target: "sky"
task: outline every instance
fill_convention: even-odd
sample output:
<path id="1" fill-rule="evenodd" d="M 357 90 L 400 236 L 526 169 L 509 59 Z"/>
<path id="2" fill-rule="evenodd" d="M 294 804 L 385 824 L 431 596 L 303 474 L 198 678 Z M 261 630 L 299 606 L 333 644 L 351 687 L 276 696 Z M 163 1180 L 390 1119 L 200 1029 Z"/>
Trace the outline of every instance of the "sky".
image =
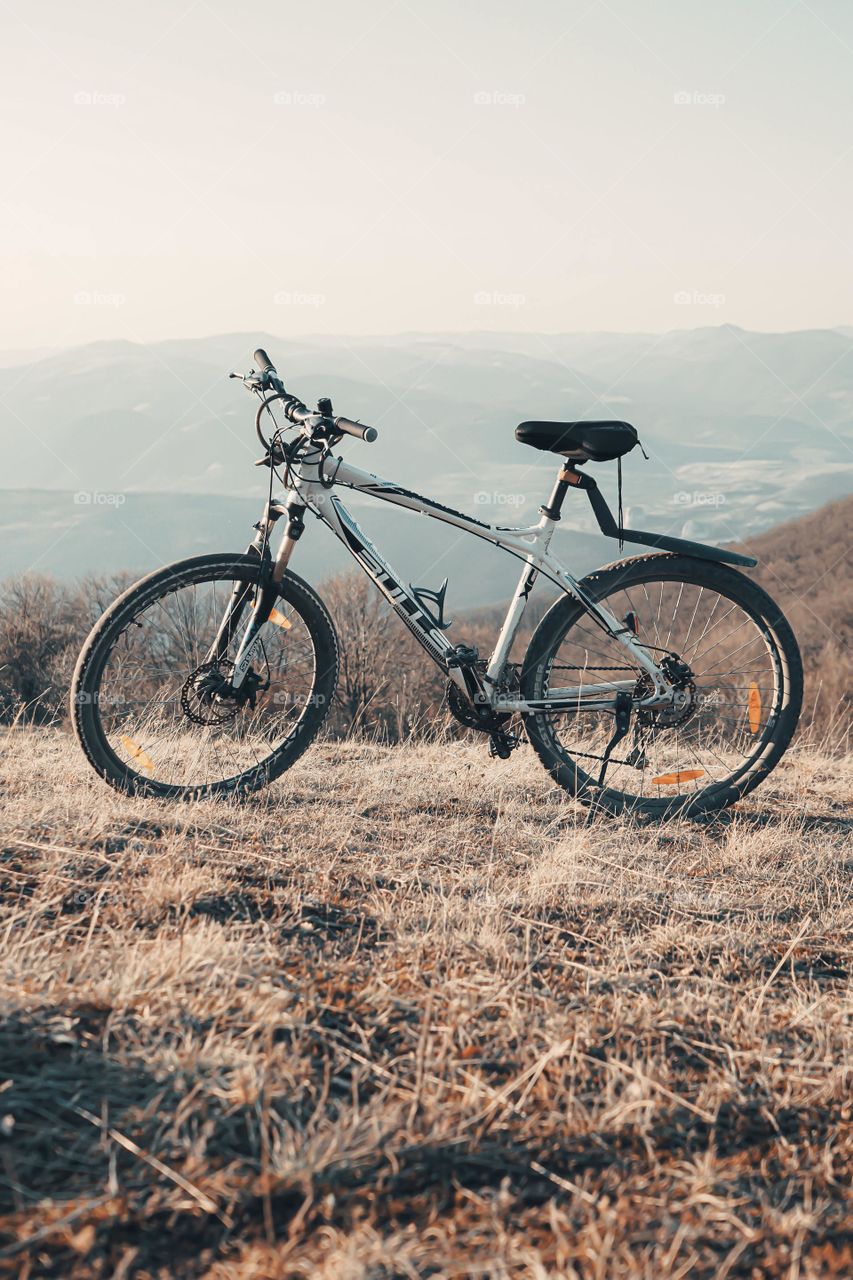
<path id="1" fill-rule="evenodd" d="M 43 348 L 114 337 L 143 341 L 237 331 L 286 335 L 487 330 L 538 332 L 664 330 L 730 322 L 752 329 L 780 330 L 853 324 L 853 6 L 844 0 L 593 0 L 370 0 L 255 1 L 245 8 L 222 0 L 146 0 L 145 4 L 12 0 L 4 6 L 0 268 L 6 289 L 0 350 Z"/>

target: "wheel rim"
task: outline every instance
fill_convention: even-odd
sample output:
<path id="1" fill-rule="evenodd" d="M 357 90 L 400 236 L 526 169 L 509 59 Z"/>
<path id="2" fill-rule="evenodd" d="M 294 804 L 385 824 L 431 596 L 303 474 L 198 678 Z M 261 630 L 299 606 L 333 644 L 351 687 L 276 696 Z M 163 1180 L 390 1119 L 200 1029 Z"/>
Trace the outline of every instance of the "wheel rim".
<path id="1" fill-rule="evenodd" d="M 778 645 L 766 623 L 740 600 L 719 588 L 681 578 L 657 578 L 614 586 L 599 599 L 612 614 L 632 627 L 658 663 L 670 652 L 689 670 L 683 678 L 685 705 L 671 712 L 632 711 L 630 734 L 614 747 L 603 785 L 612 798 L 627 806 L 685 807 L 704 795 L 736 784 L 765 754 L 781 709 L 784 684 Z M 566 686 L 584 687 L 607 680 L 635 681 L 632 695 L 650 692 L 648 678 L 626 658 L 625 650 L 583 615 L 570 619 L 559 641 L 543 665 L 543 692 Z M 566 765 L 574 771 L 579 789 L 596 788 L 606 746 L 614 731 L 613 712 L 582 710 L 583 692 L 574 703 L 578 713 L 544 713 L 553 747 Z M 604 667 L 618 668 L 605 674 Z"/>
<path id="2" fill-rule="evenodd" d="M 238 704 L 216 696 L 216 688 L 225 688 L 248 613 L 247 609 L 220 663 L 208 663 L 209 650 L 235 584 L 242 579 L 237 571 L 208 572 L 179 580 L 168 591 L 158 591 L 118 625 L 100 669 L 95 708 L 104 744 L 122 771 L 134 777 L 141 788 L 156 786 L 194 790 L 232 782 L 268 768 L 273 757 L 297 732 L 307 710 L 316 700 L 317 655 L 309 627 L 294 604 L 280 598 L 276 607 L 282 625 L 267 625 L 251 670 L 260 678 L 254 708 L 248 699 Z"/>

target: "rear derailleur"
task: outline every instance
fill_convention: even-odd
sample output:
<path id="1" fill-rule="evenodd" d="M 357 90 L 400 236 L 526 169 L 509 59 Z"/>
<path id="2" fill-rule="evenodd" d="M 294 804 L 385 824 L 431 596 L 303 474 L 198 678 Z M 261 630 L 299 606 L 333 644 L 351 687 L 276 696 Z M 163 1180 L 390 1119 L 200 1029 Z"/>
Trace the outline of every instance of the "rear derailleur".
<path id="1" fill-rule="evenodd" d="M 637 708 L 633 745 L 623 763 L 640 770 L 647 767 L 646 745 L 658 731 L 679 726 L 691 718 L 696 708 L 696 686 L 692 670 L 674 654 L 667 654 L 660 662 L 661 669 L 674 688 L 673 703 L 663 708 Z M 653 690 L 652 681 L 643 673 L 638 679 L 632 695 L 623 691 L 617 692 L 614 708 L 614 732 L 605 749 L 597 784 L 602 787 L 613 750 L 628 734 L 635 700 L 648 696 Z"/>

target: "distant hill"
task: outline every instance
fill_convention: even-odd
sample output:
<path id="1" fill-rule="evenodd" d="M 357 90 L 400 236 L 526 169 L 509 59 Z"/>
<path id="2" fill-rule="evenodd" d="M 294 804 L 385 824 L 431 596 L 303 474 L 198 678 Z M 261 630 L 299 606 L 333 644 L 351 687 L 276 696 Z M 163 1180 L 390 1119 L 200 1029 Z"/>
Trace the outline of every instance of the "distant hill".
<path id="1" fill-rule="evenodd" d="M 68 582 L 90 574 L 101 575 L 128 571 L 135 576 L 188 556 L 217 551 L 242 551 L 254 536 L 253 524 L 262 513 L 265 497 L 262 477 L 255 497 L 159 493 L 95 494 L 95 501 L 79 502 L 80 493 L 43 490 L 0 490 L 0 579 L 32 571 Z M 451 526 L 373 501 L 358 501 L 343 493 L 345 504 L 396 570 L 414 584 L 436 588 L 448 576 L 448 614 L 508 599 L 520 576 L 521 562 L 484 541 L 463 535 Z M 291 568 L 317 586 L 334 573 L 356 567 L 354 561 L 329 529 L 309 519 Z M 560 527 L 552 544 L 579 576 L 613 557 L 616 544 L 600 535 Z M 492 509 L 485 518 L 504 523 L 517 522 L 516 513 Z M 476 504 L 466 504 L 473 515 L 483 512 Z M 105 499 L 118 496 L 120 503 Z"/>
<path id="2" fill-rule="evenodd" d="M 527 524 L 551 488 L 557 460 L 517 443 L 513 429 L 523 418 L 624 418 L 637 424 L 650 461 L 636 450 L 624 460 L 627 525 L 715 543 L 756 538 L 781 521 L 853 492 L 853 334 L 838 329 L 762 335 L 726 325 L 664 334 L 405 334 L 392 337 L 307 337 L 299 341 L 262 334 L 234 334 L 148 344 L 109 340 L 58 352 L 0 353 L 0 448 L 4 462 L 0 498 L 0 578 L 32 568 L 69 580 L 92 572 L 141 571 L 203 550 L 243 548 L 262 507 L 266 474 L 252 466 L 260 451 L 252 426 L 255 405 L 227 371 L 250 367 L 254 346 L 266 345 L 288 384 L 310 404 L 321 393 L 331 394 L 337 410 L 379 426 L 380 438 L 372 447 L 348 440 L 342 448 L 355 464 L 495 523 Z M 404 577 L 433 586 L 449 575 L 448 605 L 456 611 L 505 599 L 518 574 L 517 561 L 431 521 L 353 498 L 352 509 Z M 565 507 L 554 546 L 578 575 L 614 557 L 615 545 L 600 537 L 586 501 L 575 494 Z M 316 582 L 349 563 L 330 535 L 310 524 L 294 567 Z M 615 499 L 615 466 L 590 466 L 612 504 Z"/>
<path id="3" fill-rule="evenodd" d="M 728 325 L 659 334 L 405 334 L 392 337 L 308 336 L 298 341 L 255 332 L 144 344 L 121 341 L 98 342 L 59 352 L 0 356 L 0 443 L 4 488 L 247 496 L 260 492 L 253 403 L 227 372 L 249 368 L 255 345 L 267 347 L 286 381 L 308 404 L 329 393 L 338 411 L 379 426 L 380 440 L 370 448 L 348 441 L 346 454 L 356 464 L 468 510 L 486 494 L 504 519 L 508 497 L 518 517 L 532 517 L 552 482 L 553 460 L 516 442 L 513 429 L 521 419 L 625 418 L 637 426 L 651 461 L 645 462 L 637 449 L 626 461 L 626 495 L 636 527 L 653 524 L 678 534 L 719 542 L 762 532 L 790 514 L 804 514 L 826 500 L 853 492 L 853 335 L 835 329 L 766 335 Z M 583 504 L 576 504 L 566 520 L 584 533 L 594 530 Z M 612 494 L 614 468 L 596 468 Z"/>

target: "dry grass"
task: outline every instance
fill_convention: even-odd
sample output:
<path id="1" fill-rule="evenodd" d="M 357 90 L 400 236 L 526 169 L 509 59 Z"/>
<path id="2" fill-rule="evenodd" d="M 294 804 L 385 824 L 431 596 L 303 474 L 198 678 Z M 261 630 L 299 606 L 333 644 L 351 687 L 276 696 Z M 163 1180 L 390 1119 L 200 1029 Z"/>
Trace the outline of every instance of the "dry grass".
<path id="1" fill-rule="evenodd" d="M 17 1277 L 504 1277 L 851 1276 L 851 971 L 851 762 L 795 747 L 768 784 L 722 822 L 646 827 L 600 819 L 593 824 L 551 784 L 525 748 L 505 765 L 471 744 L 386 748 L 352 743 L 319 745 L 277 785 L 240 807 L 129 802 L 105 790 L 61 732 L 16 731 L 5 738 L 0 1096 L 0 1270 Z"/>

